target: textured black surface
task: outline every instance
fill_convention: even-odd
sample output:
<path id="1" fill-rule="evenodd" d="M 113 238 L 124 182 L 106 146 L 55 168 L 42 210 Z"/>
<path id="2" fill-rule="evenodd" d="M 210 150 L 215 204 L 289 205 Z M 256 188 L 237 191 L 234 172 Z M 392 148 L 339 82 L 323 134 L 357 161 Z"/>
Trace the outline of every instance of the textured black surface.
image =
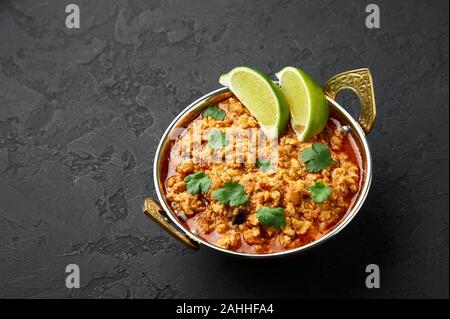
<path id="1" fill-rule="evenodd" d="M 0 5 L 0 297 L 95 297 L 141 298 L 204 297 L 395 297 L 448 297 L 448 166 L 449 152 L 448 1 L 375 1 L 381 6 L 381 29 L 366 29 L 364 22 L 366 1 L 210 1 L 110 1 L 2 1 Z M 154 195 L 151 166 L 156 146 L 166 126 L 188 103 L 219 86 L 217 79 L 221 73 L 237 65 L 250 65 L 272 74 L 285 65 L 299 65 L 322 82 L 338 72 L 368 66 L 373 72 L 379 113 L 376 126 L 368 138 L 373 152 L 374 180 L 365 206 L 348 228 L 332 241 L 302 256 L 264 262 L 227 257 L 205 248 L 192 252 L 178 244 L 141 213 L 140 207 L 144 194 Z M 65 5 L 71 2 L 79 3 L 81 10 L 81 30 L 65 29 Z M 76 262 L 81 268 L 81 288 L 70 290 L 65 287 L 65 265 Z M 381 289 L 365 289 L 365 265 L 375 263 L 381 267 Z M 347 96 L 339 99 L 343 104 L 356 106 L 355 101 Z"/>

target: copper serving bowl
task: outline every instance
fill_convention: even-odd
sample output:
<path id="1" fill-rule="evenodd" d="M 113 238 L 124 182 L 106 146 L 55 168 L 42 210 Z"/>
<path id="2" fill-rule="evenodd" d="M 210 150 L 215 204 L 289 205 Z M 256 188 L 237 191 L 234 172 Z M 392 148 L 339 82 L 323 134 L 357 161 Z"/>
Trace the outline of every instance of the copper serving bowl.
<path id="1" fill-rule="evenodd" d="M 246 253 L 234 251 L 216 246 L 190 231 L 179 219 L 170 206 L 166 197 L 164 187 L 165 175 L 164 171 L 167 167 L 167 160 L 171 145 L 171 137 L 175 129 L 184 127 L 184 125 L 199 115 L 203 109 L 210 105 L 216 104 L 230 97 L 232 93 L 226 88 L 221 88 L 205 95 L 186 107 L 170 124 L 162 137 L 157 149 L 154 161 L 154 185 L 158 198 L 157 202 L 149 197 L 145 198 L 143 208 L 144 213 L 150 217 L 172 236 L 190 248 L 196 249 L 203 245 L 228 254 L 257 258 L 263 258 L 298 253 L 320 244 L 334 236 L 344 229 L 356 215 L 362 206 L 369 191 L 372 177 L 372 161 L 369 147 L 366 138 L 374 123 L 376 115 L 376 108 L 372 77 L 369 69 L 358 69 L 339 74 L 328 80 L 324 87 L 324 91 L 327 96 L 331 116 L 335 118 L 342 124 L 344 129 L 351 133 L 360 151 L 362 160 L 362 180 L 359 192 L 355 201 L 348 211 L 334 227 L 322 237 L 315 241 L 303 246 L 288 250 L 264 254 Z M 360 116 L 357 121 L 341 106 L 335 101 L 336 95 L 343 90 L 351 90 L 359 97 L 360 105 Z"/>

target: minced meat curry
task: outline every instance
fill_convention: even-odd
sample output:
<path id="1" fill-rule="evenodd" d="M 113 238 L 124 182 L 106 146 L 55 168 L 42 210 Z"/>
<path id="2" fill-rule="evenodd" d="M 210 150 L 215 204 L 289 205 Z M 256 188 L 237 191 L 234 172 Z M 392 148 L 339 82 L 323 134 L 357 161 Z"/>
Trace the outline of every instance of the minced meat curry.
<path id="1" fill-rule="evenodd" d="M 361 155 L 350 133 L 346 133 L 336 119 L 330 118 L 326 127 L 321 133 L 303 142 L 299 142 L 292 128 L 288 127 L 278 140 L 276 163 L 268 157 L 264 159 L 255 158 L 251 139 L 263 139 L 263 134 L 256 120 L 235 97 L 230 97 L 197 117 L 186 125 L 184 133 L 175 138 L 171 147 L 171 156 L 168 160 L 167 177 L 165 183 L 166 198 L 178 217 L 190 231 L 215 245 L 238 252 L 255 253 L 269 253 L 296 248 L 317 240 L 335 226 L 352 206 L 360 187 L 361 173 Z M 239 130 L 256 129 L 242 139 L 228 137 L 226 132 Z M 226 161 L 227 154 L 233 154 Z M 189 152 L 190 156 L 181 156 Z"/>

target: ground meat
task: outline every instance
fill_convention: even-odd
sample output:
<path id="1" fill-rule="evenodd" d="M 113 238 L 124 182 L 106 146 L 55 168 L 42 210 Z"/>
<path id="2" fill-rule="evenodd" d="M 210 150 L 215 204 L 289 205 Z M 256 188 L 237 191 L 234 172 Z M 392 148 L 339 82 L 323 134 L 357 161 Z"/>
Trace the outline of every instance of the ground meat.
<path id="1" fill-rule="evenodd" d="M 322 133 L 303 142 L 299 142 L 294 131 L 289 127 L 280 138 L 277 151 L 278 161 L 274 170 L 265 171 L 255 166 L 256 150 L 251 139 L 264 140 L 264 135 L 259 131 L 252 136 L 246 136 L 238 144 L 235 139 L 231 139 L 226 147 L 215 152 L 208 146 L 208 138 L 201 133 L 206 130 L 217 129 L 258 128 L 258 122 L 236 98 L 232 97 L 217 105 L 226 112 L 225 120 L 215 120 L 211 117 L 200 116 L 189 123 L 185 134 L 179 136 L 172 147 L 172 156 L 175 151 L 179 155 L 177 162 L 171 158 L 169 164 L 172 174 L 167 179 L 165 185 L 167 198 L 174 211 L 182 212 L 189 218 L 187 225 L 198 234 L 214 244 L 231 250 L 259 253 L 265 253 L 294 248 L 304 245 L 319 238 L 336 225 L 351 205 L 352 199 L 358 192 L 361 172 L 355 156 L 357 151 L 349 146 L 349 136 L 340 129 L 337 121 L 331 119 Z M 316 142 L 320 142 L 329 146 L 335 163 L 318 173 L 307 172 L 299 154 Z M 240 182 L 249 198 L 248 202 L 240 207 L 229 207 L 218 202 L 212 196 L 212 192 L 230 181 Z M 263 206 L 285 208 L 286 226 L 282 229 L 261 226 L 255 212 Z M 194 195 L 187 193 L 184 178 L 189 174 L 200 171 L 205 172 L 212 182 L 208 193 Z M 318 204 L 312 200 L 308 187 L 317 181 L 321 181 L 330 186 L 332 193 L 324 203 Z M 194 150 L 189 158 L 182 158 L 190 150 Z M 214 158 L 223 160 L 214 162 Z"/>

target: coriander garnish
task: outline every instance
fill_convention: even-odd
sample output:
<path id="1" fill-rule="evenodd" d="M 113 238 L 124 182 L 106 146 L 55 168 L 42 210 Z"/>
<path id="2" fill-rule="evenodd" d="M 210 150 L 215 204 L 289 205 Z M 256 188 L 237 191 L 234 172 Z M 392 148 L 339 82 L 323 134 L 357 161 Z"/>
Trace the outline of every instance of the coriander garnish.
<path id="1" fill-rule="evenodd" d="M 307 171 L 312 172 L 318 172 L 324 169 L 335 162 L 331 156 L 331 152 L 329 148 L 325 145 L 321 143 L 314 143 L 311 148 L 305 149 L 301 155 L 301 159 L 305 164 Z"/>
<path id="2" fill-rule="evenodd" d="M 221 121 L 225 119 L 226 115 L 225 111 L 224 111 L 216 106 L 208 106 L 202 113 L 202 115 L 206 117 L 211 117 L 216 120 Z"/>
<path id="3" fill-rule="evenodd" d="M 273 226 L 277 228 L 282 228 L 286 226 L 286 222 L 285 218 L 284 209 L 279 207 L 275 208 L 263 207 L 259 209 L 258 210 L 256 215 L 260 223 L 264 226 Z"/>
<path id="4" fill-rule="evenodd" d="M 213 192 L 213 197 L 221 203 L 228 205 L 232 207 L 242 205 L 248 201 L 249 197 L 244 191 L 244 187 L 240 184 L 236 182 L 226 182 L 223 188 L 218 189 Z"/>
<path id="5" fill-rule="evenodd" d="M 217 130 L 213 130 L 209 136 L 208 141 L 209 146 L 213 149 L 215 150 L 223 148 L 227 146 L 229 142 L 228 138 L 225 133 L 221 131 L 216 129 Z"/>
<path id="6" fill-rule="evenodd" d="M 184 180 L 186 183 L 186 192 L 192 194 L 197 194 L 201 192 L 203 193 L 207 193 L 211 185 L 211 181 L 208 177 L 204 172 L 197 172 L 197 173 L 186 176 Z"/>
<path id="7" fill-rule="evenodd" d="M 319 181 L 308 187 L 311 193 L 311 197 L 315 203 L 321 204 L 322 203 L 331 195 L 331 191 L 330 187 L 323 183 Z"/>
<path id="8" fill-rule="evenodd" d="M 256 167 L 262 169 L 264 171 L 269 171 L 273 169 L 273 167 L 270 161 L 268 160 L 258 160 L 260 159 L 256 160 Z"/>

